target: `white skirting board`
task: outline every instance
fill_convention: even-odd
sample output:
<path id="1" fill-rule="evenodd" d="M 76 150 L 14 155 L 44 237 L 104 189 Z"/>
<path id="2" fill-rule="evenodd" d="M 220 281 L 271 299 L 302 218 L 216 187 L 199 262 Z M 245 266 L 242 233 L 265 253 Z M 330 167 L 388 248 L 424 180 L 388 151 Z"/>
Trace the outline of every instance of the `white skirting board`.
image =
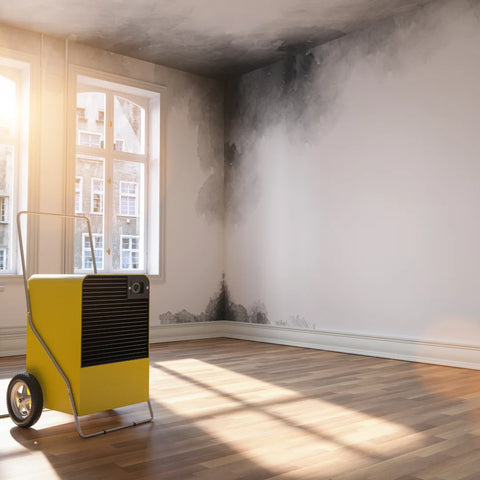
<path id="1" fill-rule="evenodd" d="M 426 341 L 411 339 L 348 333 L 327 331 L 308 330 L 286 327 L 226 321 L 216 321 L 212 322 L 197 322 L 167 325 L 151 325 L 150 343 L 171 342 L 185 340 L 223 337 L 325 350 L 410 361 L 480 370 L 480 346 Z M 0 356 L 25 355 L 25 328 L 20 328 L 0 329 Z"/>
<path id="2" fill-rule="evenodd" d="M 401 338 L 326 331 L 308 330 L 286 327 L 227 321 L 180 324 L 151 327 L 150 341 L 154 343 L 193 339 L 222 337 L 325 350 L 386 358 L 480 370 L 480 346 L 435 342 Z"/>
<path id="3" fill-rule="evenodd" d="M 0 357 L 5 356 L 24 355 L 26 351 L 26 327 L 8 327 L 6 328 L 0 328 Z"/>

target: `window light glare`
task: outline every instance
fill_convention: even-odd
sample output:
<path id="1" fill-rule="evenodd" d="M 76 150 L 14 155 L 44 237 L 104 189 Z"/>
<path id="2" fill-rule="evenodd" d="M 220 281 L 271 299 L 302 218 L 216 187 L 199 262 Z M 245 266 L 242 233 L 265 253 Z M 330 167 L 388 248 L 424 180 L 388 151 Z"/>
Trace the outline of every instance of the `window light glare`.
<path id="1" fill-rule="evenodd" d="M 17 113 L 16 110 L 16 86 L 14 82 L 6 77 L 0 76 L 0 130 L 5 130 L 11 132 L 13 131 L 15 126 Z"/>

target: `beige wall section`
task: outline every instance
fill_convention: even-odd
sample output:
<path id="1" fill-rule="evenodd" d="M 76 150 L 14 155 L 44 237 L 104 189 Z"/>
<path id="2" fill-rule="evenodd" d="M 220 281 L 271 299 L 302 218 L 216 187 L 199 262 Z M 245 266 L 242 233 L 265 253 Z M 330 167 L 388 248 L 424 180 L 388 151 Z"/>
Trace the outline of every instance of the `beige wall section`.
<path id="1" fill-rule="evenodd" d="M 164 166 L 165 178 L 164 219 L 165 279 L 152 278 L 151 325 L 157 325 L 160 313 L 184 310 L 197 314 L 204 311 L 211 297 L 218 292 L 223 270 L 223 203 L 219 206 L 219 200 L 223 199 L 223 88 L 220 82 L 100 50 L 27 31 L 0 26 L 0 48 L 29 55 L 36 61 L 41 74 L 34 78 L 33 93 L 40 106 L 39 119 L 33 127 L 37 134 L 36 151 L 30 153 L 34 176 L 29 193 L 34 202 L 30 206 L 42 211 L 63 212 L 65 203 L 65 189 L 67 139 L 66 114 L 68 65 L 75 65 L 165 86 L 165 151 Z M 41 273 L 63 272 L 64 254 L 62 229 L 49 220 L 41 220 L 38 233 L 36 270 Z M 21 278 L 0 276 L 0 330 L 25 327 L 25 303 Z M 205 185 L 209 186 L 207 207 L 198 200 L 205 190 Z"/>

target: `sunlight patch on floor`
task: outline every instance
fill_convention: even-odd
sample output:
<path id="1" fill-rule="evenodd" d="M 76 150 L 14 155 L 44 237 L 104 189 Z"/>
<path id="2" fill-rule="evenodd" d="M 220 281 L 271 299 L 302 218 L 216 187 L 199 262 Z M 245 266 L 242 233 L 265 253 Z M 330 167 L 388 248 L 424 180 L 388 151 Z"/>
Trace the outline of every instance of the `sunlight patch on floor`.
<path id="1" fill-rule="evenodd" d="M 345 472 L 347 457 L 349 470 L 353 464 L 360 466 L 370 461 L 382 460 L 400 452 L 409 451 L 422 445 L 424 435 L 404 425 L 384 418 L 372 416 L 345 406 L 316 398 L 305 397 L 302 393 L 195 359 L 183 359 L 155 363 L 153 375 L 162 375 L 160 381 L 170 392 L 164 406 L 176 414 L 191 421 L 214 438 L 228 444 L 238 452 L 269 469 L 286 468 L 291 465 L 298 467 L 312 467 L 312 459 L 328 468 L 329 475 Z M 234 454 L 231 461 L 235 462 Z"/>
<path id="2" fill-rule="evenodd" d="M 0 478 L 7 479 L 37 480 L 40 478 L 48 478 L 54 480 L 60 478 L 52 466 L 50 462 L 41 451 L 33 451 L 19 444 L 12 439 L 8 437 L 2 440 L 2 449 L 0 467 Z M 35 471 L 32 471 L 31 465 L 35 464 Z"/>

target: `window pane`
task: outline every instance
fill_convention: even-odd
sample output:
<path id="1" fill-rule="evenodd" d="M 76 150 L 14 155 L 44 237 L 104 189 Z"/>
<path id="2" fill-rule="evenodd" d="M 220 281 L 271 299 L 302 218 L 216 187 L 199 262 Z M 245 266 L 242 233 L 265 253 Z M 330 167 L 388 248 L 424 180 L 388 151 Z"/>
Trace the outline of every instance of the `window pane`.
<path id="1" fill-rule="evenodd" d="M 114 96 L 114 149 L 118 151 L 122 151 L 130 153 L 145 154 L 145 110 L 138 105 L 120 96 Z"/>
<path id="2" fill-rule="evenodd" d="M 12 250 L 12 211 L 14 167 L 14 147 L 11 145 L 4 145 L 0 144 L 0 250 L 2 254 L 0 270 L 11 270 L 9 251 L 10 253 Z"/>
<path id="3" fill-rule="evenodd" d="M 83 146 L 95 148 L 104 148 L 105 144 L 105 127 L 104 116 L 106 97 L 105 93 L 95 92 L 82 92 L 77 94 L 77 108 L 76 112 L 77 124 L 77 144 Z"/>
<path id="4" fill-rule="evenodd" d="M 130 258 L 128 248 L 127 246 L 127 249 L 123 250 L 122 248 L 122 261 L 121 268 L 124 269 L 129 269 L 130 265 Z"/>
<path id="5" fill-rule="evenodd" d="M 144 229 L 144 207 L 143 203 L 144 195 L 144 167 L 142 163 L 120 160 L 114 160 L 113 180 L 114 212 L 112 230 L 112 255 L 113 269 L 143 269 Z"/>
<path id="6" fill-rule="evenodd" d="M 16 114 L 17 110 L 16 105 L 16 84 L 12 80 L 0 75 L 0 134 L 14 135 L 16 127 Z"/>
<path id="7" fill-rule="evenodd" d="M 83 180 L 76 183 L 76 194 L 80 195 L 83 200 L 83 208 L 89 215 L 94 243 L 94 252 L 98 270 L 102 270 L 104 265 L 103 260 L 104 208 L 105 162 L 103 158 L 79 155 L 78 154 L 76 162 L 76 177 Z M 93 268 L 89 241 L 87 223 L 83 220 L 77 219 L 75 222 L 75 232 L 74 265 L 75 271 L 79 271 Z"/>

